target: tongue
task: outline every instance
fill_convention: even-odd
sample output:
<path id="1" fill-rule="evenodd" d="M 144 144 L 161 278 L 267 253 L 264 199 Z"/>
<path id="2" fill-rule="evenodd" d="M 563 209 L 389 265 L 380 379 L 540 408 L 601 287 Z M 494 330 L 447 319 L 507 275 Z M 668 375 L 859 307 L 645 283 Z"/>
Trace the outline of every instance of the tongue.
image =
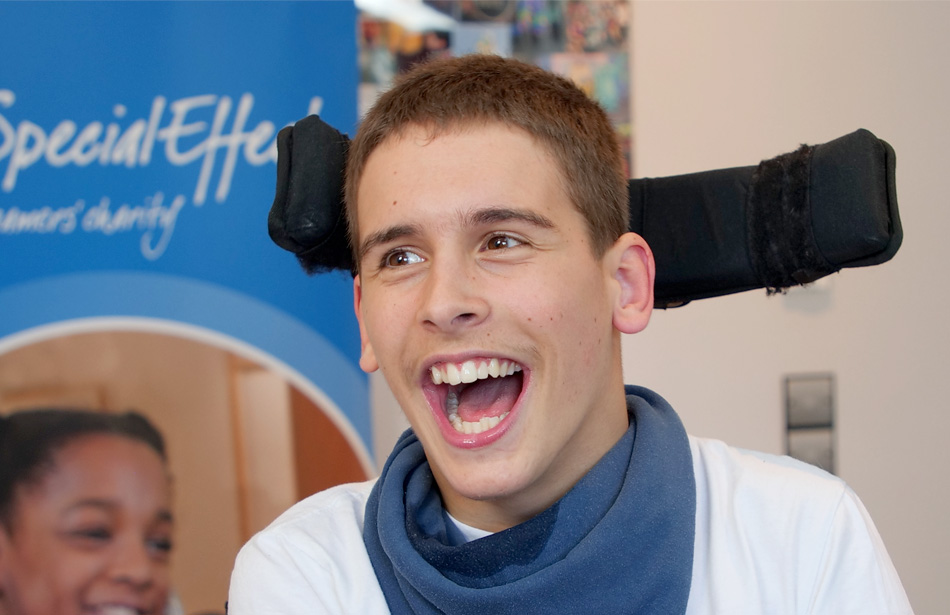
<path id="1" fill-rule="evenodd" d="M 476 381 L 463 389 L 459 401 L 458 414 L 462 421 L 477 422 L 482 418 L 500 416 L 511 410 L 521 392 L 522 382 L 522 377 L 518 374 L 513 376 Z"/>

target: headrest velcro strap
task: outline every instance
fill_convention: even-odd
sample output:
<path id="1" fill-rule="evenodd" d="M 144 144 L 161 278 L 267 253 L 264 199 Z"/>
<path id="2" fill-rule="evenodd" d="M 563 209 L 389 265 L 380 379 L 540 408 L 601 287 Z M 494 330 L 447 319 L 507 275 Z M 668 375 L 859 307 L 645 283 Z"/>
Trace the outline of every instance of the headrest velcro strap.
<path id="1" fill-rule="evenodd" d="M 749 187 L 746 208 L 749 259 L 758 281 L 771 294 L 792 286 L 809 282 L 841 269 L 825 258 L 816 240 L 812 222 L 810 176 L 813 146 L 802 145 L 799 149 L 761 162 L 754 172 Z"/>

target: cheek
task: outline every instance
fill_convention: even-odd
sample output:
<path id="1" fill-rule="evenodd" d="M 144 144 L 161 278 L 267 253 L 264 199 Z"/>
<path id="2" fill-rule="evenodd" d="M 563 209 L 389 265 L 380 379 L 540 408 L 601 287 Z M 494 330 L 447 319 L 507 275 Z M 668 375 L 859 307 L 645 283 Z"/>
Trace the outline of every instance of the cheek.
<path id="1" fill-rule="evenodd" d="M 157 566 L 154 578 L 155 580 L 154 585 L 156 593 L 158 597 L 158 601 L 164 604 L 168 599 L 171 588 L 171 579 L 170 566 L 166 563 Z"/>
<path id="2" fill-rule="evenodd" d="M 569 279 L 562 277 L 555 277 L 532 284 L 524 284 L 517 288 L 514 293 L 509 293 L 509 304 L 512 310 L 520 315 L 522 320 L 537 329 L 559 334 L 574 333 L 564 337 L 570 337 L 580 346 L 585 340 L 577 339 L 580 334 L 602 336 L 604 330 L 610 330 L 610 310 L 607 304 L 603 287 L 593 283 L 588 279 Z"/>
<path id="3" fill-rule="evenodd" d="M 366 326 L 367 337 L 372 346 L 376 359 L 384 370 L 387 363 L 391 362 L 393 357 L 398 355 L 401 349 L 406 348 L 405 336 L 410 323 L 406 320 L 406 311 L 394 306 L 384 311 L 382 310 L 373 313 L 367 321 Z"/>
<path id="4" fill-rule="evenodd" d="M 364 296 L 364 313 L 370 335 L 375 338 L 390 337 L 406 329 L 415 314 L 414 307 L 417 301 L 411 289 L 395 289 L 378 286 L 373 289 L 373 294 L 369 297 Z"/>
<path id="5" fill-rule="evenodd" d="M 96 574 L 89 572 L 88 563 L 67 556 L 49 560 L 21 561 L 19 568 L 4 588 L 8 601 L 13 604 L 10 613 L 27 615 L 53 613 L 71 613 L 77 608 L 83 588 L 89 584 Z"/>
<path id="6" fill-rule="evenodd" d="M 550 357 L 555 359 L 560 377 L 569 380 L 573 374 L 586 373 L 599 368 L 606 357 L 604 345 L 610 342 L 613 329 L 609 304 L 603 286 L 585 280 L 561 278 L 546 289 L 535 288 L 533 293 L 527 293 L 521 304 L 521 319 L 532 329 Z"/>
<path id="7" fill-rule="evenodd" d="M 411 362 L 405 359 L 406 353 L 418 347 L 418 343 L 413 343 L 412 313 L 408 305 L 391 302 L 384 304 L 373 304 L 364 311 L 366 335 L 372 347 L 374 359 L 387 383 L 392 387 L 394 394 L 403 381 L 414 380 L 414 375 L 409 372 Z"/>

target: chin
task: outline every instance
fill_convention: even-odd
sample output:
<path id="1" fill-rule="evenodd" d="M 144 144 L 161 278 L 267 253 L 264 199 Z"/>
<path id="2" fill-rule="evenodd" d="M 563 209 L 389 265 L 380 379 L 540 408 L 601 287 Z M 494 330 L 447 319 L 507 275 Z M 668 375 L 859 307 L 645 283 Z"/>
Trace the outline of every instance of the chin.
<path id="1" fill-rule="evenodd" d="M 507 462 L 501 467 L 495 468 L 490 464 L 476 464 L 453 472 L 451 469 L 443 474 L 451 489 L 458 495 L 466 499 L 477 501 L 485 501 L 500 500 L 514 497 L 528 490 L 533 482 L 527 474 L 511 472 L 512 462 Z"/>

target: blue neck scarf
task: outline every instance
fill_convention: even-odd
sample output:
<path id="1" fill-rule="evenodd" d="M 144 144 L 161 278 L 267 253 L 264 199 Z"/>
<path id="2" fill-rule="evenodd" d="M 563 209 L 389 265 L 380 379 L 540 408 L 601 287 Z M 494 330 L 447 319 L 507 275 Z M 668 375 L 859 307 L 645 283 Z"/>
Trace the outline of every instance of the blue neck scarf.
<path id="1" fill-rule="evenodd" d="M 689 443 L 681 422 L 667 402 L 647 388 L 626 387 L 630 427 L 622 438 L 569 492 L 547 510 L 518 526 L 454 547 L 450 539 L 439 493 L 418 438 L 409 430 L 401 436 L 367 502 L 363 538 L 380 585 L 393 615 L 449 613 L 453 615 L 583 613 L 641 613 L 673 615 L 685 612 L 691 581 L 695 518 L 695 487 Z"/>

